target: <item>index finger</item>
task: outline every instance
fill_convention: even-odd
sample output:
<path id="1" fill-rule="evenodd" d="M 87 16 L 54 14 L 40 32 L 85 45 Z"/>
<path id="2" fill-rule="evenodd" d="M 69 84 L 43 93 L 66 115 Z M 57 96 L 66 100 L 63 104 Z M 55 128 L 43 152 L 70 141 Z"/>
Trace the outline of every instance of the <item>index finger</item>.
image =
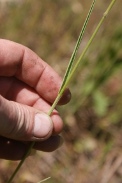
<path id="1" fill-rule="evenodd" d="M 0 76 L 10 76 L 8 77 L 14 76 L 18 79 L 29 85 L 30 87 L 34 88 L 39 95 L 52 104 L 55 99 L 58 93 L 62 81 L 59 75 L 46 63 L 37 55 L 32 51 L 28 48 L 20 44 L 10 41 L 1 39 L 0 42 Z M 68 89 L 65 93 L 64 98 L 62 98 L 63 103 L 67 103 L 70 99 L 70 93 Z"/>

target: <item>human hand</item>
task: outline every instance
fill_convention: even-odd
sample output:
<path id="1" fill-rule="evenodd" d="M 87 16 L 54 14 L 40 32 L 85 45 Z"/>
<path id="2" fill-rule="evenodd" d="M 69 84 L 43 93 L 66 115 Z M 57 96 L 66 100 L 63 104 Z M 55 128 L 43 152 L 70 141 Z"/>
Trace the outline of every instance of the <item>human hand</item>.
<path id="1" fill-rule="evenodd" d="M 30 143 L 30 141 L 36 141 L 34 148 L 38 150 L 45 151 L 52 151 L 59 147 L 62 140 L 59 134 L 62 130 L 63 126 L 63 123 L 61 118 L 55 109 L 50 118 L 47 114 L 46 114 L 49 110 L 58 93 L 61 83 L 61 79 L 57 73 L 46 63 L 42 60 L 33 52 L 28 48 L 22 45 L 6 40 L 1 39 L 0 42 L 0 147 L 0 158 L 6 159 L 17 160 L 22 158 Z M 66 90 L 59 103 L 60 104 L 66 104 L 70 100 L 71 96 L 69 90 Z"/>

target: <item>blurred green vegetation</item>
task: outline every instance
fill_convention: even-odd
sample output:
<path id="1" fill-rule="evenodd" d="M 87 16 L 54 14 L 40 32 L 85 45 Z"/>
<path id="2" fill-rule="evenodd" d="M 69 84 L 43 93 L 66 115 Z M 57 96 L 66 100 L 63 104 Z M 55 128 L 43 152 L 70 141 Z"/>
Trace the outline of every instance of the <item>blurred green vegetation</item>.
<path id="1" fill-rule="evenodd" d="M 58 108 L 65 122 L 64 130 L 62 134 L 64 138 L 64 145 L 58 150 L 50 154 L 38 152 L 33 158 L 28 158 L 18 174 L 14 182 L 25 183 L 35 183 L 42 179 L 51 176 L 51 180 L 46 181 L 52 183 L 99 183 L 121 183 L 122 181 L 122 70 L 122 23 L 121 2 L 118 0 L 114 7 L 98 34 L 86 55 L 84 64 L 80 66 L 70 86 L 72 94 L 72 100 L 68 105 Z M 90 5 L 91 1 L 87 0 L 42 0 L 21 0 L 23 1 L 0 3 L 0 32 L 1 38 L 15 41 L 25 45 L 33 50 L 43 59 L 47 62 L 63 77 L 65 71 L 76 41 Z M 98 1 L 95 8 L 87 29 L 78 54 L 79 55 L 88 40 L 104 11 L 110 1 Z M 0 159 L 0 183 L 4 183 L 16 167 L 17 162 L 11 162 Z"/>

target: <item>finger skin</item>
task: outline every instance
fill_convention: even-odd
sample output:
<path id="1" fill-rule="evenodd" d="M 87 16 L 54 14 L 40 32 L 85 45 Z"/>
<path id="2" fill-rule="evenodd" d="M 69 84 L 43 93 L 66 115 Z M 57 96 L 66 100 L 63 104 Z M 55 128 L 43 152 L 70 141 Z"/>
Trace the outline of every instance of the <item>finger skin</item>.
<path id="1" fill-rule="evenodd" d="M 30 142 L 26 143 L 20 141 L 16 141 L 8 138 L 3 138 L 5 137 L 0 136 L 0 143 L 2 150 L 2 152 L 0 149 L 0 157 L 1 159 L 12 160 L 16 161 L 17 160 L 21 160 L 26 152 L 27 152 L 28 147 L 29 149 Z M 51 152 L 55 150 L 59 147 L 60 147 L 61 143 L 61 141 L 62 141 L 60 136 L 53 136 L 51 137 L 45 141 L 41 142 L 36 142 L 33 148 L 40 151 Z"/>
<path id="2" fill-rule="evenodd" d="M 29 141 L 32 140 L 38 140 L 40 139 L 36 139 L 33 135 L 33 131 L 35 124 L 35 115 L 39 113 L 46 113 L 49 111 L 50 107 L 50 105 L 39 98 L 34 104 L 32 107 L 31 107 L 27 105 L 20 104 L 16 102 L 7 100 L 1 96 L 0 97 L 0 135 L 14 139 L 23 140 L 25 139 Z M 51 129 L 53 136 L 54 134 L 58 134 L 62 131 L 63 127 L 63 122 L 61 118 L 56 110 L 54 110 L 51 116 L 51 117 L 53 124 L 53 132 Z M 43 126 L 40 126 L 40 133 L 40 137 L 42 137 L 41 134 L 43 131 L 41 129 L 45 128 L 46 123 L 44 121 Z M 41 120 L 39 123 L 41 122 L 42 124 Z M 49 132 L 48 136 L 50 134 Z M 46 138 L 49 136 L 45 137 Z"/>
<path id="3" fill-rule="evenodd" d="M 0 56 L 0 76 L 11 77 L 13 76 L 25 83 L 32 88 L 41 96 L 47 101 L 51 103 L 53 103 L 58 93 L 62 81 L 58 74 L 45 62 L 32 51 L 28 48 L 24 46 L 17 43 L 11 42 L 13 41 L 3 40 L 1 38 L 0 43 L 0 51 L 1 49 Z M 65 103 L 69 101 L 70 99 L 70 95 L 68 92 L 67 94 L 64 98 L 61 103 Z"/>
<path id="4" fill-rule="evenodd" d="M 57 136 L 52 136 L 48 139 L 46 141 L 42 141 L 40 144 L 40 142 L 36 142 L 34 146 L 35 149 L 38 150 L 44 151 L 47 152 L 51 152 L 58 148 L 59 147 L 63 144 L 63 141 L 62 136 L 61 138 L 58 134 Z"/>
<path id="5" fill-rule="evenodd" d="M 1 96 L 0 97 L 0 135 L 1 135 L 5 137 L 21 141 L 24 141 L 26 138 L 26 141 L 41 141 L 48 138 L 52 135 L 53 128 L 55 124 L 48 115 L 41 111 L 37 110 L 33 107 L 28 106 L 24 105 L 11 101 L 6 100 L 6 99 Z M 61 118 L 57 116 L 58 124 L 61 131 L 62 118 L 61 120 Z M 55 118 L 54 121 L 56 121 Z"/>
<path id="6" fill-rule="evenodd" d="M 20 142 L 10 139 L 2 137 L 0 137 L 0 143 L 2 150 L 0 150 L 0 157 L 1 159 L 12 160 L 19 160 L 23 157 L 25 152 L 27 149 L 26 145 Z"/>
<path id="7" fill-rule="evenodd" d="M 40 98 L 42 98 L 35 90 L 25 83 L 21 81 L 14 77 L 0 77 L 0 86 L 3 86 L 1 87 L 0 88 L 0 94 L 5 98 L 9 100 L 12 100 L 21 103 L 31 106 Z M 69 90 L 70 89 L 66 89 L 62 97 L 59 102 L 59 105 L 62 105 L 68 102 L 69 102 L 70 98 L 71 98 L 71 94 Z M 45 101 L 44 98 L 43 101 Z M 47 103 L 47 100 L 46 101 Z"/>

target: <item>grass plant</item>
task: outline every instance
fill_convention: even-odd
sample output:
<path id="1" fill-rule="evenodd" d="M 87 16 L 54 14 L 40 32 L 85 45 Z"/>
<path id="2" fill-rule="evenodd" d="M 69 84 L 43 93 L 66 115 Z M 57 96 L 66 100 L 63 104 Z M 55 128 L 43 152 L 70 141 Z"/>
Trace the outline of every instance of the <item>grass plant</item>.
<path id="1" fill-rule="evenodd" d="M 96 35 L 105 19 L 108 14 L 112 8 L 116 1 L 117 0 L 112 0 L 102 17 L 97 26 L 88 42 L 85 47 L 83 51 L 77 61 L 76 62 L 75 57 L 81 42 L 87 25 L 92 12 L 95 4 L 96 0 L 93 0 L 92 4 L 89 11 L 85 21 L 83 25 L 83 27 L 78 38 L 78 40 L 75 47 L 68 66 L 65 74 L 64 77 L 62 84 L 57 97 L 54 102 L 49 112 L 48 113 L 49 117 L 51 115 L 56 106 L 63 94 L 66 88 L 67 88 L 71 81 L 78 67 L 82 60 L 83 63 L 83 60 L 84 56 L 92 43 Z M 23 158 L 18 165 L 14 172 L 10 178 L 7 183 L 11 183 L 13 180 L 15 176 L 19 170 L 26 158 L 30 152 L 32 148 L 35 143 L 36 142 L 32 142 L 29 148 L 25 154 Z M 38 183 L 40 183 L 47 180 L 49 178 L 42 180 L 42 181 Z"/>

